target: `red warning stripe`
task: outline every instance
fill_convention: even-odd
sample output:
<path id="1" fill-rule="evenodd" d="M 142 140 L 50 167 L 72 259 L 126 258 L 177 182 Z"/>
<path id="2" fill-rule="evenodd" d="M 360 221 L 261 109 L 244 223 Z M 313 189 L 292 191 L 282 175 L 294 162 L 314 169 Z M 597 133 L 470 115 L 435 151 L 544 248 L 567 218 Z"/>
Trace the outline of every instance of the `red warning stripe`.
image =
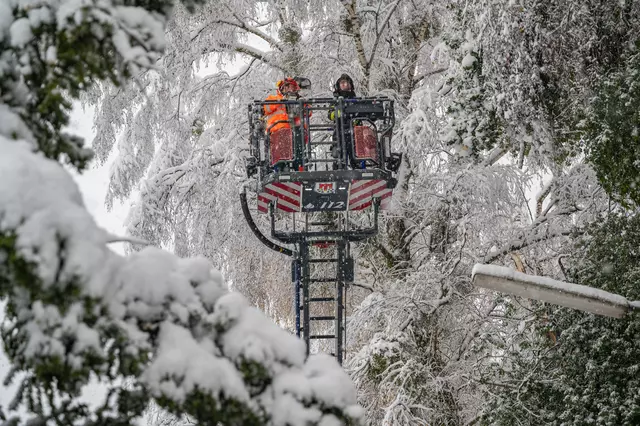
<path id="1" fill-rule="evenodd" d="M 382 190 L 386 189 L 386 181 L 380 180 L 375 180 L 373 184 L 369 184 L 365 185 L 367 188 L 363 190 L 359 190 L 351 195 L 349 201 L 350 205 L 356 204 L 356 203 L 381 191 Z"/>
<path id="2" fill-rule="evenodd" d="M 265 188 L 265 192 L 287 202 L 299 207 L 300 202 L 296 199 L 295 199 L 283 194 L 268 186 L 266 187 Z"/>
<path id="3" fill-rule="evenodd" d="M 295 182 L 274 182 L 265 186 L 264 191 L 258 195 L 258 211 L 261 213 L 267 213 L 269 204 L 274 203 L 277 209 L 288 213 L 301 211 L 302 184 Z M 389 207 L 389 198 L 392 194 L 392 189 L 388 188 L 385 180 L 377 179 L 370 180 L 355 180 L 351 182 L 351 188 L 349 196 L 348 205 L 348 210 L 362 210 L 371 206 L 374 198 L 379 198 L 381 201 L 380 208 L 384 210 Z"/>
<path id="4" fill-rule="evenodd" d="M 299 184 L 285 183 L 278 182 L 274 182 L 268 185 L 267 186 L 267 187 L 274 186 L 290 193 L 296 196 L 300 196 L 301 193 L 300 189 L 301 185 Z"/>
<path id="5" fill-rule="evenodd" d="M 393 192 L 390 191 L 383 193 L 378 197 L 375 198 L 380 198 L 381 200 L 380 208 L 384 210 L 388 207 L 388 203 L 384 201 L 389 198 L 392 194 L 392 193 Z M 366 208 L 371 206 L 373 201 L 373 196 L 372 198 L 364 203 L 351 208 L 351 210 L 357 211 L 358 210 L 362 210 Z"/>
<path id="6" fill-rule="evenodd" d="M 277 209 L 287 212 L 299 212 L 301 203 L 301 184 L 292 182 L 280 183 L 282 182 L 274 182 L 265 186 L 264 191 L 258 195 L 258 211 L 262 213 L 268 213 L 268 205 L 271 203 L 275 203 Z"/>
<path id="7" fill-rule="evenodd" d="M 351 192 L 350 197 L 354 197 L 362 192 L 366 192 L 367 189 L 372 186 L 382 181 L 380 180 L 372 180 L 368 181 L 354 181 L 352 184 L 352 188 Z"/>
<path id="8" fill-rule="evenodd" d="M 362 210 L 371 206 L 374 197 L 383 200 L 391 196 L 392 190 L 387 187 L 385 180 L 376 179 L 367 181 L 361 180 L 352 182 L 352 189 L 349 200 L 349 210 Z M 381 202 L 381 209 L 385 209 L 389 204 L 386 202 Z"/>

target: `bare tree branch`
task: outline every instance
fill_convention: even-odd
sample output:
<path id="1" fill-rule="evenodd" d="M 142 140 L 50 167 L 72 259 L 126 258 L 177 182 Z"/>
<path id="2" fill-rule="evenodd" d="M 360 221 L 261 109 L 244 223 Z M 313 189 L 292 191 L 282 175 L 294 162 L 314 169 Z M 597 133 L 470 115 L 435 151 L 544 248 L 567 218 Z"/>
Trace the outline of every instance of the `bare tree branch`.
<path id="1" fill-rule="evenodd" d="M 548 240 L 562 236 L 575 235 L 581 234 L 585 231 L 577 230 L 565 230 L 532 236 L 524 236 L 519 239 L 511 241 L 496 251 L 487 254 L 484 259 L 484 263 L 490 263 L 502 256 L 510 252 L 522 249 L 536 243 Z"/>
<path id="2" fill-rule="evenodd" d="M 389 21 L 399 5 L 402 0 L 396 0 L 394 4 L 391 5 L 391 8 L 387 15 L 383 21 L 382 25 L 379 27 L 373 44 L 371 53 L 369 59 L 365 62 L 367 62 L 367 70 L 370 69 L 376 53 L 378 45 L 380 41 L 385 29 L 389 22 Z"/>

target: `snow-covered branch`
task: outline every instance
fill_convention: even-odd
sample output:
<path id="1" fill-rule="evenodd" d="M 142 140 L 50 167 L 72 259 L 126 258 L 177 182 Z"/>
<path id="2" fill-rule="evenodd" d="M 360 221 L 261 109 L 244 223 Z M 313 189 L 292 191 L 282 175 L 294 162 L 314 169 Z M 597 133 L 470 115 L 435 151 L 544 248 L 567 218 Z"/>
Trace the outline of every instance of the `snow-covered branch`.
<path id="1" fill-rule="evenodd" d="M 397 0 L 390 5 L 385 18 L 383 20 L 381 25 L 377 26 L 377 32 L 372 47 L 371 53 L 368 60 L 366 61 L 367 69 L 369 69 L 375 57 L 379 42 L 382 38 L 390 19 L 394 15 L 397 8 L 402 0 Z"/>
<path id="2" fill-rule="evenodd" d="M 275 62 L 269 57 L 267 53 L 261 51 L 251 46 L 239 43 L 236 43 L 233 47 L 233 51 L 244 54 L 252 58 L 254 58 L 279 70 L 285 71 L 283 67 Z"/>
<path id="3" fill-rule="evenodd" d="M 567 229 L 569 230 L 564 230 L 549 232 L 545 232 L 538 234 L 528 234 L 521 237 L 521 238 L 512 240 L 498 249 L 490 252 L 484 257 L 484 263 L 490 263 L 502 256 L 513 251 L 516 251 L 537 243 L 544 241 L 549 240 L 563 236 L 578 235 L 584 232 L 578 229 Z"/>
<path id="4" fill-rule="evenodd" d="M 267 42 L 271 46 L 281 51 L 283 51 L 281 44 L 275 39 L 263 31 L 248 25 L 237 16 L 234 12 L 232 17 L 236 18 L 236 22 L 225 19 L 217 19 L 211 22 L 207 22 L 206 24 L 202 25 L 200 29 L 191 37 L 191 41 L 195 41 L 203 32 L 211 27 L 211 25 L 228 25 L 243 30 L 260 38 Z"/>

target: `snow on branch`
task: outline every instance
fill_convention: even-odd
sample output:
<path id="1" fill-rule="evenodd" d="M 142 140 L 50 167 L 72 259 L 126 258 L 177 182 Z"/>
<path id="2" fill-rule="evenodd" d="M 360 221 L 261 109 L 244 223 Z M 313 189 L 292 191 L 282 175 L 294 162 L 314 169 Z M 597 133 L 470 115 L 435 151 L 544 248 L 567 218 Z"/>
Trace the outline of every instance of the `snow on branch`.
<path id="1" fill-rule="evenodd" d="M 259 60 L 276 68 L 285 71 L 281 66 L 277 64 L 268 57 L 266 52 L 263 52 L 251 46 L 245 44 L 239 43 L 235 43 L 232 49 L 236 52 L 245 54 L 251 57 Z"/>
<path id="2" fill-rule="evenodd" d="M 385 31 L 385 29 L 391 18 L 394 14 L 401 0 L 397 0 L 389 6 L 390 10 L 388 10 L 386 17 L 383 19 L 382 24 L 378 27 L 377 25 L 377 31 L 369 59 L 367 61 L 367 67 L 370 68 L 376 53 L 378 45 Z"/>
<path id="3" fill-rule="evenodd" d="M 8 301 L 7 320 L 2 333 L 7 351 L 16 371 L 29 372 L 17 397 L 45 421 L 62 407 L 37 411 L 45 401 L 33 402 L 31 395 L 60 395 L 60 404 L 72 403 L 93 374 L 110 385 L 118 396 L 100 416 L 127 423 L 140 416 L 151 398 L 175 414 L 187 414 L 202 422 L 220 421 L 225 424 L 261 424 L 280 425 L 305 424 L 337 425 L 359 420 L 363 411 L 357 406 L 354 386 L 335 360 L 325 355 L 306 357 L 304 343 L 269 321 L 240 294 L 226 292 L 221 275 L 203 258 L 182 259 L 151 246 L 126 258 L 109 250 L 106 244 L 112 237 L 94 223 L 72 178 L 60 165 L 32 151 L 26 142 L 12 141 L 0 136 L 0 169 L 4 171 L 0 191 L 0 295 Z M 121 389 L 115 382 L 123 378 L 134 379 L 134 391 Z"/>
<path id="4" fill-rule="evenodd" d="M 563 236 L 578 235 L 582 232 L 579 230 L 560 230 L 562 231 L 539 233 L 541 234 L 525 234 L 520 238 L 512 240 L 505 244 L 501 247 L 488 253 L 485 257 L 484 262 L 486 263 L 490 263 L 500 257 L 510 252 L 520 250 L 533 244 L 544 241 Z"/>
<path id="5" fill-rule="evenodd" d="M 271 46 L 280 51 L 284 50 L 280 43 L 275 39 L 264 32 L 255 27 L 250 26 L 240 19 L 237 14 L 231 12 L 236 21 L 235 22 L 227 19 L 217 19 L 212 22 L 208 22 L 202 25 L 200 29 L 191 37 L 191 41 L 195 41 L 204 31 L 212 27 L 212 25 L 226 25 L 240 29 L 252 34 L 264 40 Z M 228 8 L 228 4 L 224 6 Z"/>
<path id="6" fill-rule="evenodd" d="M 228 6 L 230 5 L 225 4 L 226 8 L 236 20 L 236 23 L 226 22 L 228 26 L 229 25 L 235 26 L 261 38 L 267 42 L 271 46 L 277 49 L 281 52 L 285 50 L 281 44 L 275 39 L 264 32 L 254 27 L 249 26 Z"/>

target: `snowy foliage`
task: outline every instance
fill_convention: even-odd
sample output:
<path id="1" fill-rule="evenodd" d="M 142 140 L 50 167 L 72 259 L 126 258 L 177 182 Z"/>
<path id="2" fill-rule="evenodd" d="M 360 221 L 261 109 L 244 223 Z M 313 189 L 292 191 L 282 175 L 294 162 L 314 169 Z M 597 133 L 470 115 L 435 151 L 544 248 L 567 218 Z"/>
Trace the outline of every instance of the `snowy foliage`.
<path id="1" fill-rule="evenodd" d="M 442 135 L 442 140 L 453 147 L 455 153 L 464 157 L 471 155 L 477 158 L 479 152 L 491 150 L 496 144 L 499 131 L 497 120 L 495 116 L 495 108 L 485 94 L 485 80 L 482 74 L 482 57 L 476 45 L 470 30 L 468 30 L 464 40 L 460 41 L 449 41 L 450 44 L 460 44 L 458 50 L 459 62 L 452 61 L 457 69 L 456 75 L 445 82 L 438 92 L 446 96 L 453 87 L 457 88 L 455 100 L 448 108 L 447 115 L 450 120 Z"/>
<path id="2" fill-rule="evenodd" d="M 513 424 L 516 420 L 522 424 L 589 424 L 605 425 L 610 424 L 629 425 L 636 424 L 640 418 L 638 367 L 639 350 L 637 339 L 640 323 L 636 315 L 631 314 L 621 319 L 606 318 L 562 308 L 550 308 L 545 321 L 537 321 L 532 333 L 513 346 L 503 348 L 508 356 L 503 363 L 496 362 L 494 376 L 485 378 L 490 384 L 491 394 L 485 416 L 487 424 Z M 612 216 L 601 225 L 590 227 L 587 234 L 574 246 L 574 258 L 569 269 L 570 278 L 596 288 L 624 295 L 631 300 L 640 298 L 637 285 L 639 270 L 638 254 L 639 222 L 637 215 L 629 216 Z"/>
<path id="3" fill-rule="evenodd" d="M 620 68 L 604 78 L 584 120 L 579 123 L 579 127 L 585 131 L 584 140 L 589 161 L 593 163 L 597 169 L 599 178 L 606 190 L 618 201 L 627 205 L 640 203 L 639 183 L 640 165 L 636 153 L 640 144 L 640 119 L 638 113 L 640 98 L 640 48 L 640 40 L 636 40 L 634 47 L 622 55 Z"/>
<path id="4" fill-rule="evenodd" d="M 225 292 L 220 274 L 213 271 L 205 259 L 181 259 L 159 249 L 149 248 L 124 258 L 110 251 L 106 246 L 109 235 L 97 227 L 82 205 L 81 197 L 70 176 L 55 163 L 31 153 L 25 144 L 2 139 L 2 169 L 15 179 L 1 189 L 4 257 L 10 259 L 5 267 L 3 293 L 9 300 L 7 315 L 9 322 L 2 333 L 15 369 L 41 373 L 25 380 L 22 392 L 42 391 L 63 396 L 63 402 L 75 406 L 73 399 L 92 374 L 104 380 L 133 376 L 138 379 L 134 390 L 114 388 L 117 398 L 137 398 L 136 407 L 128 407 L 121 399 L 116 408 L 125 419 L 140 415 L 151 395 L 175 413 L 187 412 L 199 420 L 240 421 L 286 425 L 307 422 L 317 424 L 334 419 L 344 409 L 347 416 L 357 418 L 359 414 L 350 380 L 326 354 L 306 358 L 304 343 L 274 324 L 264 323 L 263 315 L 239 294 Z M 38 406 L 45 402 L 36 400 L 29 408 L 40 415 Z M 106 410 L 97 415 L 109 417 L 111 413 Z M 63 407 L 53 406 L 51 415 Z"/>

